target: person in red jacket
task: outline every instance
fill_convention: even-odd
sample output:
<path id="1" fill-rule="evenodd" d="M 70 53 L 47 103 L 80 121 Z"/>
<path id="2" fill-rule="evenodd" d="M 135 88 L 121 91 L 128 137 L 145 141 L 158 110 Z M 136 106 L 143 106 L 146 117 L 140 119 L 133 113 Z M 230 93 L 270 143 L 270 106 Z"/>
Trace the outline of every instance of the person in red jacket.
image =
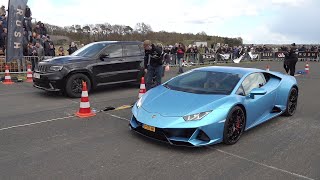
<path id="1" fill-rule="evenodd" d="M 179 65 L 179 72 L 178 72 L 179 74 L 184 72 L 182 64 L 183 64 L 183 62 L 185 51 L 185 46 L 181 43 L 179 43 L 177 48 L 177 58 Z"/>

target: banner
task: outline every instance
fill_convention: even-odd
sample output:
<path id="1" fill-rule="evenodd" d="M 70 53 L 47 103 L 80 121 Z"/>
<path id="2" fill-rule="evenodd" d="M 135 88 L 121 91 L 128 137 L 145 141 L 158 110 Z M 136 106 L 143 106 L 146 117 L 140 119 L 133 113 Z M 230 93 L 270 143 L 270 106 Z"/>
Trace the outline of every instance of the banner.
<path id="1" fill-rule="evenodd" d="M 265 52 L 261 53 L 260 59 L 270 59 L 274 57 L 273 55 L 275 55 L 271 52 Z"/>
<path id="2" fill-rule="evenodd" d="M 9 0 L 8 9 L 7 25 L 8 27 L 7 43 L 6 54 L 6 62 L 10 62 L 15 59 L 20 59 L 20 61 L 23 57 L 23 45 L 22 47 L 23 39 L 23 24 L 27 2 L 29 0 Z"/>
<path id="3" fill-rule="evenodd" d="M 318 52 L 300 52 L 299 51 L 298 58 L 317 58 L 318 56 Z"/>
<path id="4" fill-rule="evenodd" d="M 235 64 L 236 63 L 241 63 L 239 62 L 243 59 L 244 55 L 242 55 L 238 58 L 233 60 Z"/>
<path id="5" fill-rule="evenodd" d="M 210 59 L 214 58 L 214 55 L 212 54 L 204 54 L 202 55 L 203 59 Z"/>
<path id="6" fill-rule="evenodd" d="M 284 52 L 275 52 L 275 58 L 285 58 Z"/>
<path id="7" fill-rule="evenodd" d="M 251 52 L 248 53 L 251 59 L 257 59 L 258 58 L 258 54 L 254 54 Z"/>
<path id="8" fill-rule="evenodd" d="M 224 59 L 222 60 L 226 60 L 230 59 L 231 54 L 220 54 L 220 56 Z"/>

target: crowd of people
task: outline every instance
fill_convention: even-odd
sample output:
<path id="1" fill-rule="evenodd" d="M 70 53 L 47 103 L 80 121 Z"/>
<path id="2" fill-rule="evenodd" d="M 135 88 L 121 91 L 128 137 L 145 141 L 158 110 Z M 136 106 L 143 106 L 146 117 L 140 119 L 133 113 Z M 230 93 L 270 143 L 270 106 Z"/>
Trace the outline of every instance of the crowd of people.
<path id="1" fill-rule="evenodd" d="M 29 6 L 27 4 L 25 11 L 23 26 L 24 33 L 23 34 L 23 55 L 26 56 L 38 57 L 36 58 L 31 58 L 32 64 L 32 68 L 33 70 L 37 61 L 44 59 L 45 56 L 62 56 L 66 55 L 65 50 L 62 46 L 57 49 L 57 52 L 53 42 L 50 38 L 47 28 L 46 29 L 45 24 L 39 21 L 34 24 L 32 22 L 32 12 Z M 7 11 L 5 6 L 1 6 L 0 11 L 0 55 L 5 55 L 6 46 L 7 30 Z M 77 46 L 72 42 L 67 50 L 68 54 L 71 54 L 77 50 Z M 18 61 L 18 64 L 22 63 Z M 24 63 L 26 62 L 21 62 Z"/>

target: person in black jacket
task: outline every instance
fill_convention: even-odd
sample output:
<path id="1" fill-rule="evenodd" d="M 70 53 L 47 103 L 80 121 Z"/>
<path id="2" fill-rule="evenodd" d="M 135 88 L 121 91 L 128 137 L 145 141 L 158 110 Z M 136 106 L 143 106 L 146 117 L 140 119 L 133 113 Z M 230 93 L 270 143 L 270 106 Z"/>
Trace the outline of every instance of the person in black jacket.
<path id="1" fill-rule="evenodd" d="M 158 47 L 153 44 L 152 44 L 150 40 L 145 40 L 143 44 L 145 51 L 144 63 L 144 67 L 146 75 L 146 89 L 147 91 L 154 87 L 159 85 L 161 84 L 162 72 L 162 67 L 163 63 L 162 58 L 162 51 L 161 47 Z"/>
<path id="2" fill-rule="evenodd" d="M 295 74 L 296 64 L 298 60 L 298 48 L 297 50 L 296 45 L 297 44 L 293 43 L 290 48 L 288 52 L 287 50 L 284 54 L 285 56 L 284 65 L 285 71 L 292 76 L 296 75 Z"/>

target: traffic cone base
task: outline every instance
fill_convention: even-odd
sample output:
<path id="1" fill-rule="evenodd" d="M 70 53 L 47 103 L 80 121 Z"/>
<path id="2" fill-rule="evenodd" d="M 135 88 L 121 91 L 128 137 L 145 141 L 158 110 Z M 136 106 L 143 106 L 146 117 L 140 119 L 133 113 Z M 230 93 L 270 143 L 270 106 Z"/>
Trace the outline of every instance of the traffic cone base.
<path id="1" fill-rule="evenodd" d="M 80 107 L 79 111 L 75 113 L 76 116 L 81 118 L 85 118 L 95 116 L 96 114 L 91 111 L 90 104 L 89 100 L 87 87 L 85 82 L 82 83 L 83 85 L 81 98 Z"/>
<path id="2" fill-rule="evenodd" d="M 77 112 L 75 115 L 78 117 L 83 118 L 92 117 L 96 115 L 96 114 L 91 112 L 89 113 L 83 113 Z"/>
<path id="3" fill-rule="evenodd" d="M 3 84 L 8 85 L 14 84 L 14 82 L 3 82 Z"/>

